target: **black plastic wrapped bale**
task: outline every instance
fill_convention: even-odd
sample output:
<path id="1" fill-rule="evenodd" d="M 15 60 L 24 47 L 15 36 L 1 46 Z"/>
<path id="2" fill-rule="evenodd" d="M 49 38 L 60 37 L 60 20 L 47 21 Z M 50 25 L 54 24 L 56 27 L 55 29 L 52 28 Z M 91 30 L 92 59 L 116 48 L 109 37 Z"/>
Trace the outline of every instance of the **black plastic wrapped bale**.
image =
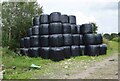
<path id="1" fill-rule="evenodd" d="M 80 55 L 85 55 L 85 45 L 80 45 Z"/>
<path id="2" fill-rule="evenodd" d="M 53 34 L 62 34 L 62 24 L 60 23 L 50 23 L 50 35 Z"/>
<path id="3" fill-rule="evenodd" d="M 30 46 L 30 37 L 24 37 L 24 44 L 25 48 L 29 48 Z"/>
<path id="4" fill-rule="evenodd" d="M 64 23 L 68 23 L 69 21 L 68 22 L 69 18 L 67 15 L 61 15 L 61 22 Z"/>
<path id="5" fill-rule="evenodd" d="M 71 27 L 69 23 L 63 23 L 62 26 L 63 30 L 63 34 L 71 34 Z"/>
<path id="6" fill-rule="evenodd" d="M 32 34 L 32 28 L 29 28 L 27 31 L 27 35 L 29 38 Z"/>
<path id="7" fill-rule="evenodd" d="M 76 17 L 74 15 L 70 15 L 69 18 L 69 23 L 72 24 L 76 24 Z"/>
<path id="8" fill-rule="evenodd" d="M 39 33 L 39 28 L 41 27 L 37 26 L 33 26 L 32 30 L 32 34 L 35 35 L 39 35 L 40 31 Z"/>
<path id="9" fill-rule="evenodd" d="M 63 35 L 61 34 L 56 34 L 54 35 L 50 35 L 50 39 L 49 37 L 50 40 L 49 45 L 52 47 L 58 47 L 63 46 Z"/>
<path id="10" fill-rule="evenodd" d="M 64 59 L 65 58 L 64 55 L 63 49 L 64 51 L 63 47 L 51 47 L 50 50 L 50 59 L 52 59 L 54 61 L 59 61 Z"/>
<path id="11" fill-rule="evenodd" d="M 70 34 L 63 34 L 64 44 L 66 46 L 71 46 L 72 44 L 72 35 Z"/>
<path id="12" fill-rule="evenodd" d="M 45 59 L 49 59 L 50 47 L 41 47 L 40 50 L 41 57 Z"/>
<path id="13" fill-rule="evenodd" d="M 40 25 L 40 20 L 39 22 L 40 16 L 35 16 L 33 19 L 33 26 Z"/>
<path id="14" fill-rule="evenodd" d="M 98 54 L 102 55 L 107 54 L 107 45 L 105 44 L 101 44 L 100 47 L 100 53 Z"/>
<path id="15" fill-rule="evenodd" d="M 102 36 L 101 34 L 95 34 L 96 38 L 96 44 L 102 44 L 103 43 Z"/>
<path id="16" fill-rule="evenodd" d="M 93 33 L 93 29 L 92 24 L 82 24 L 80 27 L 80 33 L 83 34 L 89 34 Z"/>
<path id="17" fill-rule="evenodd" d="M 79 44 L 82 45 L 83 45 L 83 35 L 79 35 L 80 37 L 80 39 Z"/>
<path id="18" fill-rule="evenodd" d="M 95 34 L 84 34 L 83 37 L 83 41 L 85 45 L 95 45 L 97 41 L 96 42 L 96 38 Z"/>
<path id="19" fill-rule="evenodd" d="M 72 45 L 80 45 L 80 35 L 78 34 L 73 34 L 72 37 Z"/>
<path id="20" fill-rule="evenodd" d="M 28 52 L 28 56 L 31 57 L 39 57 L 40 55 L 40 47 L 31 47 L 33 48 L 29 48 Z"/>
<path id="21" fill-rule="evenodd" d="M 40 23 L 43 24 L 49 24 L 49 15 L 47 14 L 42 14 L 40 17 Z"/>
<path id="22" fill-rule="evenodd" d="M 98 45 L 88 45 L 86 46 L 85 47 L 85 55 L 92 56 L 98 56 L 99 54 L 99 50 L 100 46 Z"/>
<path id="23" fill-rule="evenodd" d="M 50 23 L 57 22 L 61 22 L 61 13 L 59 12 L 54 12 L 50 14 Z"/>
<path id="24" fill-rule="evenodd" d="M 20 41 L 20 48 L 24 48 L 24 38 L 21 38 Z"/>
<path id="25" fill-rule="evenodd" d="M 64 49 L 64 54 L 65 58 L 70 58 L 71 56 L 71 47 L 69 46 L 65 46 L 63 47 Z"/>
<path id="26" fill-rule="evenodd" d="M 30 39 L 30 47 L 39 47 L 40 45 L 40 41 L 39 43 L 40 39 L 39 41 L 39 35 L 33 35 L 35 36 L 31 36 Z"/>
<path id="27" fill-rule="evenodd" d="M 40 35 L 49 35 L 49 24 L 41 24 L 39 30 L 40 28 L 39 32 L 40 30 Z"/>
<path id="28" fill-rule="evenodd" d="M 77 25 L 77 34 L 81 34 L 80 31 L 80 25 Z"/>
<path id="29" fill-rule="evenodd" d="M 41 35 L 40 38 L 40 46 L 43 47 L 48 47 L 49 45 L 49 35 Z"/>
<path id="30" fill-rule="evenodd" d="M 80 56 L 80 47 L 78 46 L 71 46 L 71 50 L 72 56 Z"/>
<path id="31" fill-rule="evenodd" d="M 28 48 L 20 48 L 20 54 L 23 55 L 27 55 L 28 53 Z"/>
<path id="32" fill-rule="evenodd" d="M 77 25 L 70 25 L 71 27 L 71 34 L 77 34 Z"/>

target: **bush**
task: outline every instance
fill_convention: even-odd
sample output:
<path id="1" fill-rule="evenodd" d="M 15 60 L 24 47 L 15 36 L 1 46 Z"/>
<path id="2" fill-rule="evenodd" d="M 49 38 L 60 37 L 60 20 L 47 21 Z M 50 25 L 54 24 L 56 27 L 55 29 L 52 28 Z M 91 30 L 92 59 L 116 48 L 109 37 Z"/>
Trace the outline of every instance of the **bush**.
<path id="1" fill-rule="evenodd" d="M 103 43 L 108 45 L 110 43 L 108 42 L 109 40 L 103 37 Z"/>
<path id="2" fill-rule="evenodd" d="M 2 46 L 5 47 L 9 47 L 9 49 L 15 50 L 17 50 L 15 49 L 20 47 L 19 42 L 20 44 L 20 38 L 25 36 L 26 35 L 26 31 L 30 26 L 31 28 L 32 22 L 32 20 L 33 16 L 38 15 L 42 13 L 42 7 L 39 6 L 37 2 L 3 2 L 2 5 L 2 12 L 5 12 L 3 13 L 2 14 L 2 28 L 1 26 L 2 34 Z"/>
<path id="3" fill-rule="evenodd" d="M 120 42 L 120 37 L 116 37 L 111 40 L 113 41 Z"/>

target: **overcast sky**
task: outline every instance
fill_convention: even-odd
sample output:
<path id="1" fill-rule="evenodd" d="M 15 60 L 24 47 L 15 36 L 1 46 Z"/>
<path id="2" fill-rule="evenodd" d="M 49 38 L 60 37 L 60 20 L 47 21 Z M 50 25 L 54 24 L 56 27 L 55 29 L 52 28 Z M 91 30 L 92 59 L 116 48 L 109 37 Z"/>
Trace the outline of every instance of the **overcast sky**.
<path id="1" fill-rule="evenodd" d="M 46 14 L 50 14 L 52 12 L 61 12 L 62 14 L 75 15 L 77 20 L 77 24 L 81 25 L 81 24 L 85 23 L 94 22 L 99 26 L 98 31 L 100 33 L 109 33 L 118 32 L 118 1 L 120 0 L 38 0 L 38 2 L 42 7 L 43 5 L 43 12 Z"/>

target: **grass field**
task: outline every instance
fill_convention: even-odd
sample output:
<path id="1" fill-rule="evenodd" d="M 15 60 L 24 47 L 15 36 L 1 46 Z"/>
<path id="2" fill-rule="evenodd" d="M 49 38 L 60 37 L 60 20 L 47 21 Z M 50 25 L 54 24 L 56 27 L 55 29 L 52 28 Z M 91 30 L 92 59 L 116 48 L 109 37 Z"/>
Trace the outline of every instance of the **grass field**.
<path id="1" fill-rule="evenodd" d="M 49 67 L 49 65 L 57 65 L 59 66 L 57 67 L 62 67 L 58 65 L 63 64 L 61 65 L 64 66 L 65 66 L 65 62 L 72 61 L 70 62 L 75 62 L 77 64 L 78 61 L 84 62 L 84 64 L 88 64 L 93 62 L 93 61 L 97 62 L 95 61 L 100 61 L 105 58 L 110 56 L 112 54 L 116 52 L 118 52 L 118 43 L 116 42 L 110 41 L 108 46 L 107 55 L 98 56 L 98 57 L 83 56 L 75 57 L 76 58 L 72 57 L 70 59 L 66 59 L 59 62 L 54 62 L 50 60 L 46 60 L 41 58 L 32 58 L 25 56 L 20 56 L 11 51 L 6 48 L 2 48 L 1 51 L 2 49 L 2 64 L 4 64 L 4 67 L 3 68 L 5 71 L 3 78 L 6 79 L 35 79 L 37 78 L 33 76 L 35 76 L 43 74 L 47 72 L 50 72 L 52 67 Z M 31 64 L 35 64 L 41 66 L 41 69 L 38 69 L 30 68 Z M 68 68 L 69 70 L 73 68 Z M 51 70 L 54 71 L 54 70 L 55 69 Z M 12 68 L 15 67 L 17 68 Z M 63 69 L 65 69 L 64 67 Z"/>

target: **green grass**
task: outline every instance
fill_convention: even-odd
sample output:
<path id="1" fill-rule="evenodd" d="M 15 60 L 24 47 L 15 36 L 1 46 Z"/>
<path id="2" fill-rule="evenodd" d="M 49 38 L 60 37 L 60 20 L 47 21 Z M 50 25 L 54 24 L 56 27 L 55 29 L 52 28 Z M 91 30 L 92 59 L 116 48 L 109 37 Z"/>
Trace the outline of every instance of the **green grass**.
<path id="1" fill-rule="evenodd" d="M 31 63 L 32 64 L 36 64 L 41 66 L 44 67 L 44 65 L 48 64 L 46 63 L 50 63 L 53 61 L 49 60 L 45 60 L 40 58 L 32 58 L 25 56 L 20 56 L 9 50 L 5 48 L 3 50 L 2 56 L 3 54 L 3 64 L 5 65 L 4 68 L 5 70 L 4 79 L 24 79 L 22 78 L 26 79 L 30 78 L 32 75 L 36 74 L 36 73 L 38 70 L 39 69 L 34 69 L 30 68 Z M 16 69 L 15 70 L 11 68 L 14 66 L 16 66 Z M 39 70 L 40 71 L 39 72 L 43 73 L 43 70 Z"/>
<path id="2" fill-rule="evenodd" d="M 41 58 L 32 58 L 25 56 L 20 56 L 11 51 L 6 48 L 2 48 L 1 51 L 2 49 L 2 62 L 4 65 L 3 70 L 4 68 L 5 72 L 3 78 L 6 79 L 35 79 L 35 77 L 34 76 L 43 74 L 51 70 L 49 66 L 50 65 L 54 65 L 58 64 L 59 65 L 61 63 L 65 62 L 69 60 L 72 62 L 76 62 L 76 63 L 80 61 L 84 61 L 86 63 L 91 63 L 93 61 L 100 61 L 105 58 L 116 52 L 117 54 L 118 47 L 118 43 L 116 42 L 110 41 L 108 46 L 109 46 L 108 48 L 107 55 L 103 55 L 95 57 L 89 56 L 84 56 L 74 57 L 76 58 L 72 57 L 73 58 L 63 60 L 59 62 L 54 62 L 50 60 L 46 60 Z M 35 64 L 41 66 L 41 69 L 36 69 L 30 68 L 30 66 L 31 64 Z M 16 66 L 16 69 L 11 68 L 14 66 Z"/>

